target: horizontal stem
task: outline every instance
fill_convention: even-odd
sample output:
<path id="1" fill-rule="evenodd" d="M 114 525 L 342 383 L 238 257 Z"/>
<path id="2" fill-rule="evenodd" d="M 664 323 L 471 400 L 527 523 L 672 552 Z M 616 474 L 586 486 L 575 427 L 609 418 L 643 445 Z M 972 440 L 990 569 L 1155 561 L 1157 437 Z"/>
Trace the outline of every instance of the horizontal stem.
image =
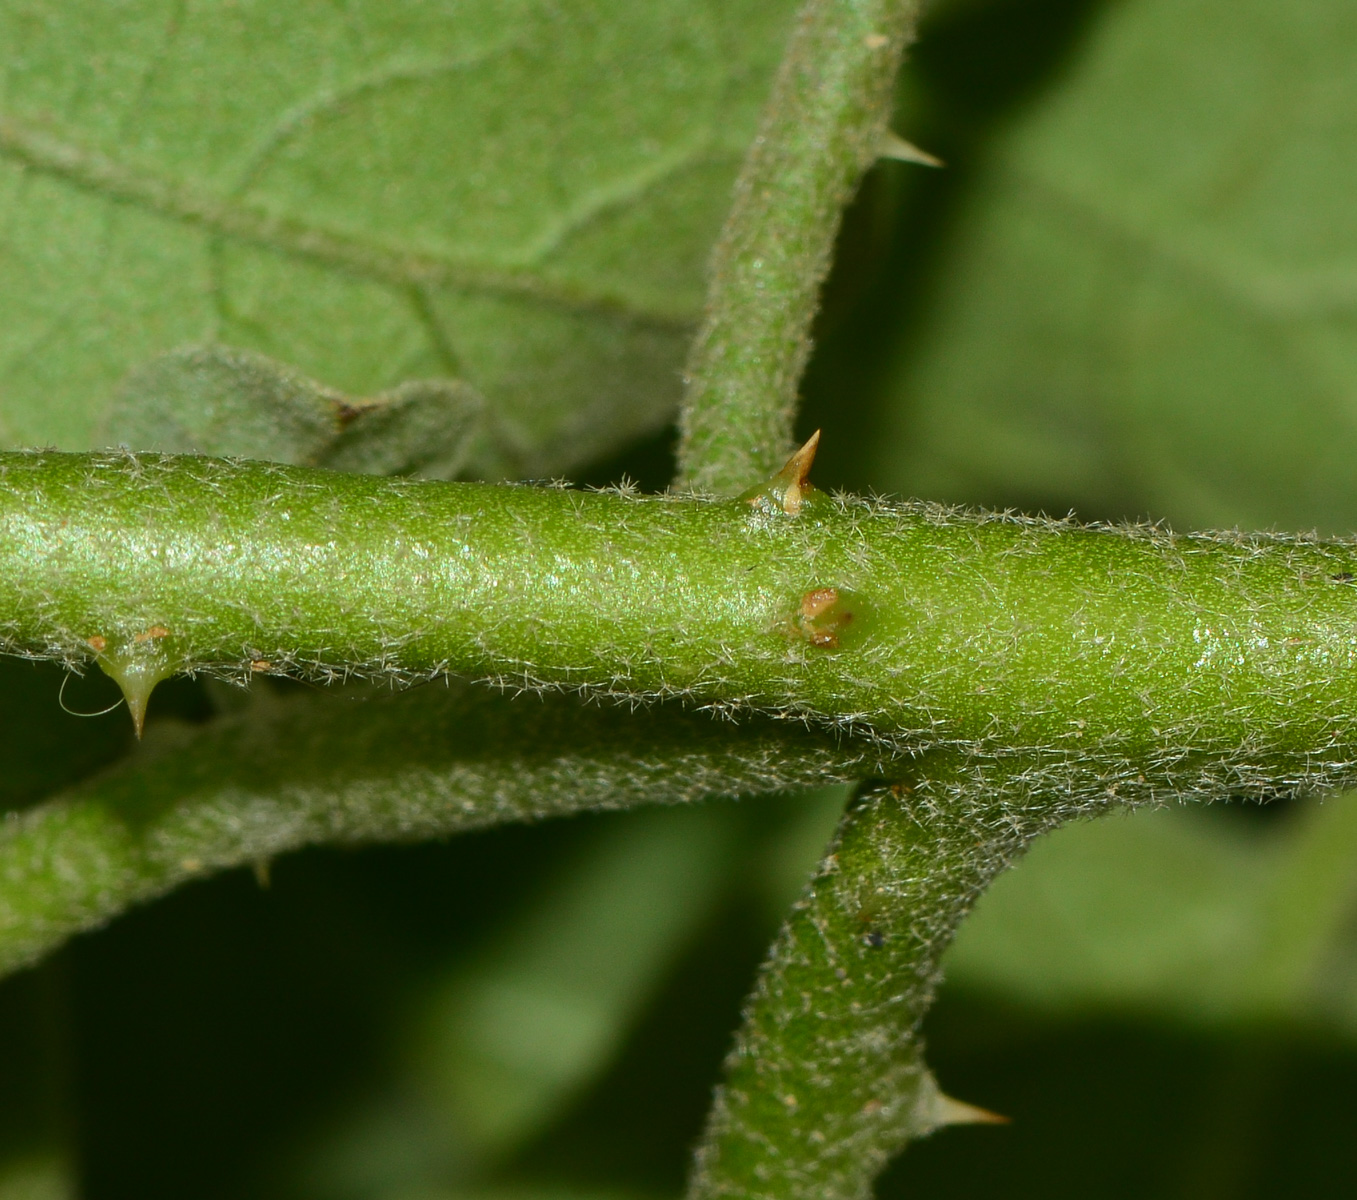
<path id="1" fill-rule="evenodd" d="M 186 456 L 0 454 L 0 633 L 9 652 L 102 664 L 132 696 L 174 671 L 412 680 L 452 672 L 518 685 L 652 700 L 672 696 L 731 711 L 759 710 L 877 737 L 899 753 L 946 745 L 978 756 L 1028 755 L 1052 793 L 1129 799 L 1155 791 L 1260 794 L 1352 784 L 1357 769 L 1357 545 L 1272 536 L 1172 535 L 1160 529 L 1105 529 L 809 495 L 792 516 L 761 494 L 749 502 L 384 479 Z"/>
<path id="2" fill-rule="evenodd" d="M 860 778 L 877 767 L 869 747 L 836 746 L 833 739 L 769 721 L 722 722 L 660 706 L 637 713 L 555 697 L 514 699 L 459 685 L 355 696 L 346 692 L 260 697 L 258 703 L 192 731 L 170 725 L 129 760 L 44 804 L 0 819 L 0 975 L 28 964 L 66 939 L 189 880 L 314 844 L 413 840 L 580 811 L 798 789 Z"/>

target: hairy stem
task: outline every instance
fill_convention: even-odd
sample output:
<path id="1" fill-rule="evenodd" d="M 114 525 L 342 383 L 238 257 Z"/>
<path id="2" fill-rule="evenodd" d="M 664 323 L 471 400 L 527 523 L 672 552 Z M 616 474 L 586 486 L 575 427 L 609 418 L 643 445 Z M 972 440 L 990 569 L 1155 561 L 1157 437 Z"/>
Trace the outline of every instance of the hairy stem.
<path id="1" fill-rule="evenodd" d="M 947 745 L 977 756 L 1033 755 L 1057 794 L 1270 793 L 1348 784 L 1357 772 L 1357 544 L 1268 536 L 1176 536 L 1157 529 L 1107 529 L 803 495 L 795 515 L 753 499 L 719 502 L 519 487 L 384 480 L 309 469 L 179 456 L 0 454 L 0 634 L 8 651 L 99 664 L 141 700 L 156 680 L 176 671 L 415 680 L 453 672 L 516 685 L 640 699 L 675 697 L 734 712 L 763 711 L 865 734 L 902 753 Z"/>
<path id="2" fill-rule="evenodd" d="M 925 1065 L 919 1028 L 939 981 L 939 962 L 959 923 L 986 885 L 1052 822 L 1061 805 L 1031 790 L 1020 769 L 972 764 L 946 754 L 927 756 L 894 785 L 870 787 L 851 805 L 822 865 L 788 919 L 761 973 L 697 1156 L 689 1200 L 863 1200 L 886 1161 L 910 1140 L 946 1124 L 996 1118 L 942 1095 Z"/>
<path id="3" fill-rule="evenodd" d="M 148 756 L 52 804 L 7 818 L 0 832 L 0 968 L 28 961 L 64 937 L 195 874 L 318 840 L 416 836 L 577 807 L 685 798 L 878 774 L 905 781 L 850 813 L 832 860 L 787 928 L 756 995 L 698 1173 L 696 1196 L 854 1196 L 902 1140 L 956 1115 L 922 1068 L 916 1034 L 944 944 L 978 890 L 1038 832 L 1074 815 L 1176 795 L 1200 798 L 1325 790 L 1357 781 L 1357 543 L 1274 536 L 1173 535 L 1159 528 L 1103 528 L 826 497 L 804 482 L 804 458 L 735 501 L 397 480 L 188 456 L 0 454 L 0 634 L 6 651 L 103 667 L 142 708 L 154 682 L 176 671 L 410 681 L 457 673 L 521 687 L 648 701 L 674 697 L 743 718 L 719 734 L 630 726 L 542 725 L 516 711 L 449 711 L 422 763 L 402 714 L 393 733 L 377 715 L 299 725 L 285 714 L 209 728 L 190 756 Z M 386 743 L 402 762 L 374 779 Z M 521 745 L 507 760 L 483 750 L 503 743 Z M 762 725 L 767 715 L 812 727 Z"/>
<path id="4" fill-rule="evenodd" d="M 632 715 L 614 707 L 583 706 L 565 697 L 508 699 L 458 685 L 392 694 L 272 696 L 197 730 L 165 728 L 135 758 L 39 807 L 6 814 L 0 826 L 0 975 L 31 962 L 76 932 L 102 924 L 129 906 L 166 892 L 187 880 L 317 843 L 411 840 L 579 811 L 796 789 L 872 774 L 878 759 L 869 746 L 837 745 L 833 738 L 756 720 L 738 725 L 661 707 Z"/>
<path id="5" fill-rule="evenodd" d="M 917 19 L 919 0 L 806 0 L 781 65 L 758 132 L 737 181 L 733 206 L 714 252 L 706 315 L 686 367 L 687 389 L 681 420 L 679 484 L 705 493 L 734 494 L 754 478 L 772 471 L 789 455 L 798 385 L 810 351 L 810 330 L 844 207 L 883 145 L 896 73 Z"/>

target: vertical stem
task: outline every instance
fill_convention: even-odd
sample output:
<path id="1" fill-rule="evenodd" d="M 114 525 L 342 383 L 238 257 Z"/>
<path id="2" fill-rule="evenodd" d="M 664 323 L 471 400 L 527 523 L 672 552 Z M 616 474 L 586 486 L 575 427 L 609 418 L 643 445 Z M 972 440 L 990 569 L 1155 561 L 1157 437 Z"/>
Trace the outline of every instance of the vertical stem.
<path id="1" fill-rule="evenodd" d="M 1016 858 L 1035 835 L 1057 823 L 1018 769 L 993 765 L 972 769 L 947 756 L 930 756 L 904 785 L 870 787 L 848 808 L 830 851 L 775 943 L 754 991 L 697 1159 L 688 1200 L 864 1200 L 883 1165 L 909 1141 L 945 1124 L 999 1119 L 942 1095 L 924 1063 L 919 1027 L 939 981 L 939 961 L 963 916 L 993 877 Z"/>
<path id="2" fill-rule="evenodd" d="M 679 455 L 679 484 L 703 492 L 732 495 L 774 471 L 790 453 L 798 385 L 811 348 L 810 330 L 845 204 L 876 157 L 886 132 L 895 78 L 906 44 L 913 38 L 919 0 L 806 0 L 779 70 L 762 122 L 736 184 L 734 204 L 715 250 L 705 319 L 688 361 Z"/>

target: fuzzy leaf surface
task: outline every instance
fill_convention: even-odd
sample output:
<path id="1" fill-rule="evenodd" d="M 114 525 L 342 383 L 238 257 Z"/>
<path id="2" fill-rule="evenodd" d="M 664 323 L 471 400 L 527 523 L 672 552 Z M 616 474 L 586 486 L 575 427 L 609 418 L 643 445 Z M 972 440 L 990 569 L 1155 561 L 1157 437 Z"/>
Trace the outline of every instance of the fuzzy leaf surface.
<path id="1" fill-rule="evenodd" d="M 484 401 L 473 388 L 454 380 L 411 380 L 375 397 L 352 397 L 336 392 L 265 356 L 217 345 L 173 350 L 134 370 L 116 392 L 103 440 L 134 449 L 251 458 L 382 475 L 409 474 L 452 479 L 468 467 L 493 475 L 497 460 L 485 434 Z"/>
<path id="2" fill-rule="evenodd" d="M 270 355 L 341 391 L 372 395 L 410 378 L 456 376 L 481 391 L 515 434 L 519 468 L 531 473 L 547 451 L 568 467 L 660 425 L 672 415 L 687 332 L 700 309 L 703 267 L 790 16 L 789 4 L 626 5 L 362 0 L 339 15 L 314 5 L 187 6 L 144 0 L 118 6 L 74 0 L 4 6 L 0 30 L 0 441 L 76 448 L 94 445 L 117 383 L 133 367 L 178 346 L 216 341 Z"/>

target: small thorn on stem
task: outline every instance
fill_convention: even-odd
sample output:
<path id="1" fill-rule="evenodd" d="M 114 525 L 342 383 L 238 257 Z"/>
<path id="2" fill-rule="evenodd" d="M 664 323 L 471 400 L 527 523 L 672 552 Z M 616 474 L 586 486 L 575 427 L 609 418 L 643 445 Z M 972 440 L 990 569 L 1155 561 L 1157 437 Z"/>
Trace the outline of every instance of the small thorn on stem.
<path id="1" fill-rule="evenodd" d="M 878 146 L 878 157 L 937 168 L 945 167 L 945 163 L 940 159 L 899 136 L 892 131 L 887 131 L 883 136 Z"/>
<path id="2" fill-rule="evenodd" d="M 132 718 L 136 737 L 140 740 L 143 735 L 146 712 L 149 699 L 154 687 L 154 681 L 148 683 L 141 678 L 131 677 L 120 678 L 115 676 L 123 690 L 128 710 Z"/>
<path id="3" fill-rule="evenodd" d="M 981 1124 L 1003 1125 L 1011 1123 L 1011 1119 L 1007 1117 L 953 1098 L 939 1092 L 935 1100 L 935 1118 L 938 1126 Z"/>
<path id="4" fill-rule="evenodd" d="M 117 655 L 106 653 L 99 655 L 97 661 L 102 670 L 117 683 L 123 694 L 138 739 L 142 738 L 148 702 L 157 684 L 174 672 L 171 666 L 161 655 L 142 653 L 123 653 Z"/>
<path id="5" fill-rule="evenodd" d="M 817 491 L 809 482 L 808 477 L 821 437 L 818 429 L 787 461 L 773 477 L 742 494 L 740 499 L 751 506 L 767 512 L 780 511 L 789 516 L 799 516 L 805 501 Z"/>
<path id="6" fill-rule="evenodd" d="M 779 481 L 786 481 L 783 496 L 783 509 L 789 515 L 796 515 L 800 510 L 804 491 L 810 486 L 808 479 L 820 441 L 821 431 L 817 429 L 804 444 L 788 460 L 777 477 Z"/>

